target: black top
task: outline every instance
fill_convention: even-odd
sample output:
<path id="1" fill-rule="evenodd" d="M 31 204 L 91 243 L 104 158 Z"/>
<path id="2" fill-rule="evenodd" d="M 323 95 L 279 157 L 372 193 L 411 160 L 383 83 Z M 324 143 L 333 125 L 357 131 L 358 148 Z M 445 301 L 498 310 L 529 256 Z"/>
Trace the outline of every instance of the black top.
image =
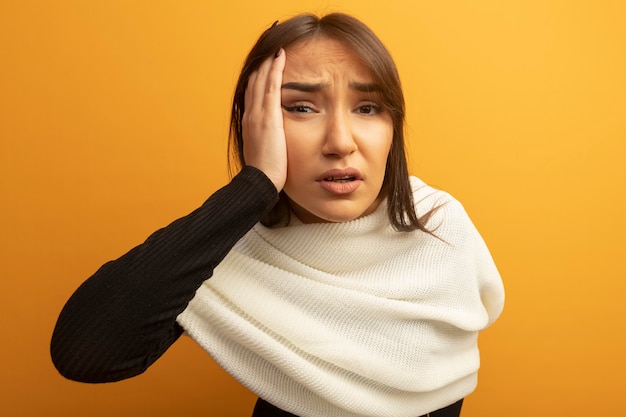
<path id="1" fill-rule="evenodd" d="M 135 376 L 143 372 L 163 354 L 184 332 L 175 319 L 184 310 L 202 283 L 212 275 L 214 269 L 239 239 L 255 225 L 278 201 L 278 194 L 272 182 L 258 169 L 246 166 L 229 184 L 216 192 L 199 208 L 151 235 L 147 240 L 118 259 L 105 264 L 91 277 L 80 286 L 67 302 L 59 316 L 51 341 L 51 354 L 54 365 L 64 377 L 77 381 L 95 383 L 116 381 Z"/>

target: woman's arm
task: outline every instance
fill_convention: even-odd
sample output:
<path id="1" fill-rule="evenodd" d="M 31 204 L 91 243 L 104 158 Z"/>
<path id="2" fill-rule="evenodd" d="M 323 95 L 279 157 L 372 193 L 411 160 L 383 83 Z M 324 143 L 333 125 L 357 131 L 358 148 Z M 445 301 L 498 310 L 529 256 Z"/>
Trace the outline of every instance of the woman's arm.
<path id="1" fill-rule="evenodd" d="M 51 341 L 51 354 L 54 364 L 64 377 L 78 381 L 95 383 L 116 381 L 134 376 L 143 372 L 162 355 L 181 334 L 182 330 L 175 319 L 186 307 L 200 285 L 211 276 L 214 268 L 237 242 L 277 201 L 278 193 L 270 179 L 258 169 L 246 166 L 229 184 L 212 195 L 200 208 L 151 235 L 145 242 L 116 260 L 105 264 L 90 278 L 80 286 L 68 301 L 58 319 Z"/>
<path id="2" fill-rule="evenodd" d="M 51 358 L 61 374 L 70 379 L 85 382 L 112 382 L 140 374 L 159 358 L 183 332 L 175 319 L 186 307 L 201 284 L 212 275 L 213 270 L 239 239 L 275 205 L 286 178 L 287 160 L 281 105 L 281 86 L 285 57 L 283 53 L 268 59 L 250 76 L 245 94 L 245 110 L 242 122 L 244 157 L 247 166 L 225 187 L 213 194 L 200 208 L 151 235 L 146 241 L 117 260 L 104 265 L 72 295 L 59 316 L 51 341 Z"/>

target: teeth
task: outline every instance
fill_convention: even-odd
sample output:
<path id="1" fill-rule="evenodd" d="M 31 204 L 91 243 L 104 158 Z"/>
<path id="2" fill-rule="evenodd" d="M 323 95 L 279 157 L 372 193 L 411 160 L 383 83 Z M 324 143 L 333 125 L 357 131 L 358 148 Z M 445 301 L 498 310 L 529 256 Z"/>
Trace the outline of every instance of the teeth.
<path id="1" fill-rule="evenodd" d="M 329 177 L 324 180 L 327 181 L 346 182 L 352 181 L 356 178 L 355 177 L 349 176 L 345 176 L 343 177 Z"/>

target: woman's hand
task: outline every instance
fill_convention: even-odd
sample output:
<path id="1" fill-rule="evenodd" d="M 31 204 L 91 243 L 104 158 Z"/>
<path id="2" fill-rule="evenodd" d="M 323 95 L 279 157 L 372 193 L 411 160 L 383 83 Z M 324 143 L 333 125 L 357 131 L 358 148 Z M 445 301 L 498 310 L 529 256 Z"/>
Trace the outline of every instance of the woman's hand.
<path id="1" fill-rule="evenodd" d="M 281 49 L 277 56 L 269 58 L 250 76 L 245 94 L 245 109 L 242 122 L 244 159 L 246 164 L 258 168 L 266 174 L 280 192 L 285 184 L 287 173 L 287 155 L 281 103 L 281 95 L 282 75 L 286 60 L 285 51 Z"/>

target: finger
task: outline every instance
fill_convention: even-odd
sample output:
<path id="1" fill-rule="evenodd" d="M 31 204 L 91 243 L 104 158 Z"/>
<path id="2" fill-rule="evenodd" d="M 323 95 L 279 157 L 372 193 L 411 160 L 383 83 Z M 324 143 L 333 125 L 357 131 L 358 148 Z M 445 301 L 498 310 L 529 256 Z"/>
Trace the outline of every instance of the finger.
<path id="1" fill-rule="evenodd" d="M 265 104 L 268 108 L 280 111 L 281 101 L 281 92 L 283 73 L 286 61 L 286 52 L 281 48 L 275 58 L 271 62 L 271 64 L 267 78 L 266 94 L 265 99 L 266 100 Z"/>
<path id="2" fill-rule="evenodd" d="M 244 107 L 245 113 L 249 113 L 249 112 L 253 105 L 254 100 L 254 96 L 253 92 L 256 81 L 258 74 L 255 70 L 249 77 L 245 91 L 244 98 Z"/>
<path id="3" fill-rule="evenodd" d="M 267 85 L 267 79 L 270 68 L 272 64 L 273 58 L 269 58 L 265 60 L 255 72 L 255 77 L 253 85 L 248 87 L 251 93 L 251 110 L 260 110 L 263 105 L 263 98 L 266 91 Z"/>

